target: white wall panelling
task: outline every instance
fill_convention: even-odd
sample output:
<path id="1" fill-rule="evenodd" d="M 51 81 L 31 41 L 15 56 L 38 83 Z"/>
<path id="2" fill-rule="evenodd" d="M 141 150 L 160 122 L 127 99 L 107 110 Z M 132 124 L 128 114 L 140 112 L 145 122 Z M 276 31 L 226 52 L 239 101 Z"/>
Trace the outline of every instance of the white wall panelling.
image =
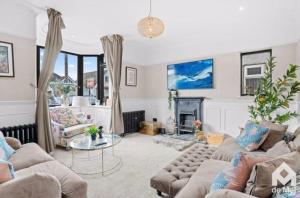
<path id="1" fill-rule="evenodd" d="M 0 101 L 0 128 L 4 127 L 21 125 L 24 124 L 30 124 L 35 123 L 35 101 Z"/>

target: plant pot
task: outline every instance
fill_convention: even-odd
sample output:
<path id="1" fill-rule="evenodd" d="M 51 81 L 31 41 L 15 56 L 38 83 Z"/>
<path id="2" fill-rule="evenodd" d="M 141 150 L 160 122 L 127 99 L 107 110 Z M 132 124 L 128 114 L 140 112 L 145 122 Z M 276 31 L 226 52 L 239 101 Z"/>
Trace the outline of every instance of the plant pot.
<path id="1" fill-rule="evenodd" d="M 91 137 L 92 141 L 95 141 L 97 136 L 97 134 L 92 134 Z"/>

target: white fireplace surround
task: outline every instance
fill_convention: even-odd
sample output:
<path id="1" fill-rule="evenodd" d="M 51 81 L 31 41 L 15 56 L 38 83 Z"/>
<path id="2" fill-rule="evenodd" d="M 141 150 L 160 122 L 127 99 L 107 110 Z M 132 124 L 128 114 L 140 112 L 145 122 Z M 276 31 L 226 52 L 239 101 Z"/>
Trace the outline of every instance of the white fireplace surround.
<path id="1" fill-rule="evenodd" d="M 239 134 L 239 127 L 242 127 L 248 119 L 248 107 L 251 103 L 253 99 L 249 98 L 238 98 L 234 99 L 205 99 L 203 103 L 203 127 L 204 131 L 217 132 L 221 132 L 236 136 Z M 35 119 L 35 101 L 0 101 L 0 128 L 3 127 L 25 124 L 34 123 Z M 168 103 L 166 98 L 150 99 L 135 98 L 133 99 L 123 99 L 123 111 L 146 110 L 146 120 L 151 120 L 155 117 L 164 124 L 168 117 L 173 114 L 168 109 Z M 102 115 L 102 113 L 96 114 L 99 110 L 89 107 L 85 110 L 91 111 L 92 115 L 97 115 L 96 118 L 99 122 L 109 123 L 109 115 Z M 300 118 L 296 119 L 293 119 L 287 123 L 289 126 L 289 131 L 293 132 L 300 124 Z M 300 113 L 300 101 L 295 101 L 290 104 L 290 109 Z M 103 108 L 101 112 L 106 111 Z"/>

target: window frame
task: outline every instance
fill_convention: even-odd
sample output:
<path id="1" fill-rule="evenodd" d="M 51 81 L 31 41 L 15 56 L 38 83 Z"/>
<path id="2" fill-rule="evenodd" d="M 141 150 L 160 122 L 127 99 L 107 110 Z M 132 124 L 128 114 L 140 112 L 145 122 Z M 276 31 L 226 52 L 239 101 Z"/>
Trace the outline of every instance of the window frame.
<path id="1" fill-rule="evenodd" d="M 261 50 L 249 52 L 240 53 L 240 96 L 253 96 L 256 94 L 244 94 L 243 91 L 243 83 L 244 79 L 243 72 L 244 67 L 243 62 L 243 56 L 256 54 L 265 53 L 270 53 L 270 57 L 272 57 L 272 49 L 264 49 L 266 50 Z"/>
<path id="2" fill-rule="evenodd" d="M 99 85 L 97 91 L 97 99 L 101 101 L 100 102 L 101 106 L 104 102 L 104 67 L 105 69 L 106 65 L 104 62 L 104 54 L 99 54 L 101 55 L 95 54 L 79 54 L 61 50 L 60 53 L 64 53 L 68 55 L 72 55 L 77 56 L 77 79 L 78 83 L 77 94 L 79 96 L 83 96 L 83 82 L 84 62 L 84 57 L 97 57 L 97 84 Z M 38 85 L 40 73 L 40 66 L 41 68 L 40 61 L 40 50 L 45 48 L 42 46 L 37 45 L 36 48 L 36 85 Z"/>

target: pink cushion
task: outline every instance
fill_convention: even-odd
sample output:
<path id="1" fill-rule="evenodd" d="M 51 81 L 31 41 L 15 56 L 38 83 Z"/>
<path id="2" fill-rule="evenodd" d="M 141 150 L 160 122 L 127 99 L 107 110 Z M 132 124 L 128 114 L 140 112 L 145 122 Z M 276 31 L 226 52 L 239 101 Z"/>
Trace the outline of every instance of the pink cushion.
<path id="1" fill-rule="evenodd" d="M 14 178 L 15 177 L 14 174 L 14 170 L 12 164 L 6 161 L 0 159 L 0 184 L 8 181 Z"/>

